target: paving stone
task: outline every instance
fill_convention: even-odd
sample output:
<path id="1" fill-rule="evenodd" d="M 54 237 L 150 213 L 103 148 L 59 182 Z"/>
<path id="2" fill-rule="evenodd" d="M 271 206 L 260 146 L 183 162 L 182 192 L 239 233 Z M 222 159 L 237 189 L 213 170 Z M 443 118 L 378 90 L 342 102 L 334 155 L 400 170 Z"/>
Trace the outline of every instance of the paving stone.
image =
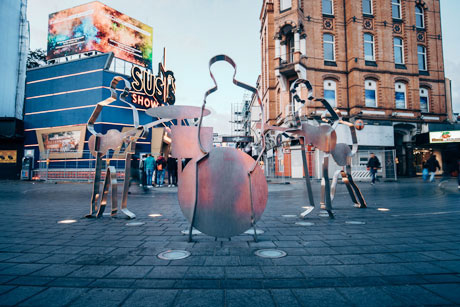
<path id="1" fill-rule="evenodd" d="M 292 291 L 296 296 L 301 304 L 307 306 L 332 306 L 349 305 L 350 303 L 336 290 L 332 288 L 322 288 L 320 289 L 293 289 Z"/>
<path id="2" fill-rule="evenodd" d="M 87 291 L 89 289 L 81 288 L 59 288 L 49 288 L 43 291 L 22 303 L 20 305 L 29 306 L 63 306 L 67 305 Z"/>
<path id="3" fill-rule="evenodd" d="M 246 278 L 250 279 L 259 278 L 263 278 L 264 276 L 260 268 L 259 267 L 243 266 L 240 266 L 236 267 L 225 267 L 225 273 L 227 278 L 232 279 L 241 279 Z"/>
<path id="4" fill-rule="evenodd" d="M 119 266 L 114 270 L 111 273 L 105 277 L 110 278 L 142 278 L 147 275 L 147 273 L 151 271 L 152 269 L 151 267 L 145 266 Z"/>
<path id="5" fill-rule="evenodd" d="M 0 274 L 9 275 L 27 275 L 34 272 L 44 268 L 48 266 L 47 264 L 19 264 L 12 266 L 0 271 Z"/>
<path id="6" fill-rule="evenodd" d="M 225 278 L 225 276 L 224 267 L 209 266 L 204 266 L 202 267 L 190 267 L 185 276 L 186 279 L 221 279 Z"/>
<path id="7" fill-rule="evenodd" d="M 267 307 L 271 306 L 275 306 L 274 302 L 271 296 L 269 291 L 265 290 L 258 290 L 243 289 L 239 290 L 226 290 L 226 306 L 231 307 L 237 307 L 242 306 L 240 307 L 253 306 L 255 307 L 260 306 Z"/>
<path id="8" fill-rule="evenodd" d="M 83 307 L 92 306 L 96 306 L 100 307 L 107 306 L 115 306 L 120 304 L 127 298 L 130 293 L 134 291 L 130 289 L 114 289 L 107 288 L 103 289 L 92 289 L 85 293 L 79 296 L 79 298 L 72 303 L 71 306 L 79 306 Z"/>
<path id="9" fill-rule="evenodd" d="M 460 283 L 455 283 L 457 284 L 433 284 L 423 285 L 423 288 L 427 289 L 432 292 L 446 299 L 455 304 L 460 304 Z"/>
<path id="10" fill-rule="evenodd" d="M 224 290 L 182 290 L 179 294 L 175 301 L 175 306 L 191 307 L 194 306 L 223 306 L 224 302 Z"/>
<path id="11" fill-rule="evenodd" d="M 291 290 L 287 289 L 272 289 L 270 291 L 274 300 L 276 305 L 279 306 L 301 306 L 294 295 Z"/>
<path id="12" fill-rule="evenodd" d="M 118 267 L 114 266 L 113 266 L 91 265 L 87 265 L 83 266 L 79 269 L 73 272 L 68 276 L 71 277 L 75 277 L 94 278 L 100 278 L 105 276 L 116 269 Z"/>
<path id="13" fill-rule="evenodd" d="M 155 278 L 174 279 L 182 279 L 185 275 L 188 269 L 188 267 L 180 266 L 163 266 L 161 267 L 154 267 L 146 277 L 147 278 Z"/>
<path id="14" fill-rule="evenodd" d="M 374 287 L 351 287 L 349 288 L 338 288 L 337 291 L 341 293 L 345 298 L 355 306 L 390 306 L 401 305 L 400 301 L 392 297 L 386 293 L 380 288 Z"/>
<path id="15" fill-rule="evenodd" d="M 40 287 L 31 287 L 21 286 L 0 295 L 0 304 L 3 306 L 11 306 L 16 305 L 36 294 L 45 289 L 46 288 Z"/>
<path id="16" fill-rule="evenodd" d="M 449 302 L 448 300 L 444 299 L 437 295 L 433 295 L 433 293 L 419 286 L 411 285 L 404 286 L 386 286 L 382 288 L 386 293 L 393 297 L 395 297 L 402 301 L 403 305 L 435 305 L 448 304 Z"/>
<path id="17" fill-rule="evenodd" d="M 123 304 L 123 306 L 132 307 L 137 306 L 142 307 L 154 305 L 159 307 L 168 306 L 172 306 L 175 298 L 179 290 L 167 290 L 163 289 L 159 290 L 149 289 L 138 289 L 133 292 Z"/>

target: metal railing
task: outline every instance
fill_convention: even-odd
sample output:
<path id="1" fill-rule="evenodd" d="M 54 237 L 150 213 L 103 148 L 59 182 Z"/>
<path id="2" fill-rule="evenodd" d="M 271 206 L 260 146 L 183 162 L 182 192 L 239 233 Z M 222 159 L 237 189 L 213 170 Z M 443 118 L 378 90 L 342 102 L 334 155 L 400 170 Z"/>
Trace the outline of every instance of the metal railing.
<path id="1" fill-rule="evenodd" d="M 94 178 L 94 172 L 96 159 L 88 150 L 84 150 L 79 158 L 71 157 L 55 158 L 53 154 L 48 151 L 46 152 L 40 152 L 40 157 L 38 163 L 38 168 L 33 171 L 33 180 L 58 181 L 86 181 L 91 182 Z M 104 156 L 102 167 L 102 176 L 105 176 L 105 170 L 109 164 L 116 167 L 117 177 L 120 181 L 124 179 L 124 171 L 125 163 L 123 155 L 114 155 L 114 153 L 111 149 L 106 156 Z M 66 152 L 67 155 L 72 154 L 72 152 Z"/>

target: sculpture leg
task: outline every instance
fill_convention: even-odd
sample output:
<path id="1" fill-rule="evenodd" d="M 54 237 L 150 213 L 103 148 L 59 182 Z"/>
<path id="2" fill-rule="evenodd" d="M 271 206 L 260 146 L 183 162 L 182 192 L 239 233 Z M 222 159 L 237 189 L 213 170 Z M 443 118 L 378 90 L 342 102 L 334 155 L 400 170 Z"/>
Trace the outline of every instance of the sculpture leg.
<path id="1" fill-rule="evenodd" d="M 344 183 L 345 183 L 349 194 L 351 198 L 353 203 L 354 203 L 354 206 L 359 206 L 358 202 L 356 198 L 355 193 L 353 190 L 347 175 L 345 171 L 342 170 L 341 173 L 342 179 Z"/>
<path id="2" fill-rule="evenodd" d="M 112 187 L 111 203 L 112 202 L 112 216 L 116 215 L 117 203 L 117 186 L 116 171 L 113 166 L 108 166 L 106 170 L 105 180 L 104 181 L 102 195 L 99 207 L 96 216 L 98 218 L 102 217 L 106 207 L 109 190 Z M 113 211 L 115 207 L 115 214 Z"/>
<path id="3" fill-rule="evenodd" d="M 102 157 L 102 153 L 97 153 L 95 165 L 95 172 L 93 184 L 93 191 L 91 199 L 90 209 L 90 213 L 86 216 L 87 218 L 92 217 L 93 217 L 93 215 L 97 213 L 98 209 L 98 204 L 100 196 L 100 183 L 101 177 Z"/>
<path id="4" fill-rule="evenodd" d="M 248 172 L 249 186 L 249 192 L 251 208 L 251 223 L 254 233 L 254 241 L 256 242 L 258 241 L 257 236 L 257 232 L 256 225 L 254 208 L 253 204 L 252 189 L 252 183 L 251 176 L 252 172 Z"/>
<path id="5" fill-rule="evenodd" d="M 303 138 L 300 138 L 301 150 L 302 160 L 303 164 L 303 168 L 305 176 L 305 180 L 307 192 L 309 199 L 310 206 L 303 212 L 300 215 L 301 218 L 305 218 L 308 214 L 312 212 L 315 207 L 314 202 L 313 194 L 312 190 L 310 177 L 307 158 L 306 159 L 305 143 Z"/>
<path id="6" fill-rule="evenodd" d="M 195 174 L 195 199 L 192 211 L 191 224 L 189 230 L 189 242 L 192 242 L 192 233 L 194 226 L 196 211 L 198 202 L 199 188 L 199 163 L 209 156 L 206 154 L 198 160 L 197 161 L 195 165 L 196 169 Z"/>
<path id="7" fill-rule="evenodd" d="M 127 208 L 127 203 L 129 186 L 131 167 L 131 161 L 132 155 L 133 154 L 129 153 L 126 155 L 125 164 L 124 178 L 123 191 L 122 198 L 121 207 L 120 211 L 126 216 L 130 219 L 132 219 L 136 217 L 136 215 L 129 210 Z M 113 209 L 112 212 L 113 214 Z"/>
<path id="8" fill-rule="evenodd" d="M 337 170 L 334 174 L 331 186 L 331 201 L 333 201 L 335 197 L 337 182 L 338 184 L 338 178 L 341 174 L 342 172 L 341 170 Z"/>
<path id="9" fill-rule="evenodd" d="M 365 200 L 360 190 L 355 183 L 352 177 L 351 170 L 351 166 L 348 164 L 346 167 L 346 172 L 348 180 L 354 191 L 356 196 L 357 196 L 359 203 L 359 208 L 367 208 L 367 205 Z"/>
<path id="10" fill-rule="evenodd" d="M 330 218 L 334 218 L 332 211 L 331 200 L 330 185 L 328 173 L 329 155 L 330 154 L 326 154 L 323 159 L 323 164 L 322 166 L 323 170 L 323 174 L 321 184 L 321 208 L 326 210 L 328 213 Z"/>

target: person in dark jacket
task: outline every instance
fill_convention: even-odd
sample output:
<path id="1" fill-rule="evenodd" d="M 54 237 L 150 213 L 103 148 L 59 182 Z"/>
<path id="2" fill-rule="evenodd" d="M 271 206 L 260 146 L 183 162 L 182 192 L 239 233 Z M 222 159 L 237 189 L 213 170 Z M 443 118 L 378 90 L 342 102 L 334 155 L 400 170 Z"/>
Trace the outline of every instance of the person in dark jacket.
<path id="1" fill-rule="evenodd" d="M 178 168 L 177 164 L 177 160 L 170 155 L 169 154 L 167 162 L 168 178 L 168 187 L 177 186 L 177 168 Z"/>
<path id="2" fill-rule="evenodd" d="M 433 182 L 435 177 L 435 172 L 436 174 L 437 169 L 441 169 L 440 165 L 436 158 L 436 154 L 435 156 L 434 154 L 427 160 L 426 165 L 430 174 L 430 182 Z"/>
<path id="3" fill-rule="evenodd" d="M 380 167 L 380 162 L 373 152 L 372 154 L 371 152 L 367 165 L 367 168 L 370 172 L 372 180 L 371 183 L 373 185 L 375 184 L 376 176 L 376 174 L 378 170 Z"/>

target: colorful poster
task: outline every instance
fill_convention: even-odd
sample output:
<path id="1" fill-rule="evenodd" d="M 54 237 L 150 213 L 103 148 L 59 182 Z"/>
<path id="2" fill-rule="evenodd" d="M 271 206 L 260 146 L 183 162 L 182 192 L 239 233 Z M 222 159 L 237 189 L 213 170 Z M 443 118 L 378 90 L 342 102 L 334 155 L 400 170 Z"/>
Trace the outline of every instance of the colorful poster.
<path id="1" fill-rule="evenodd" d="M 49 15 L 48 44 L 47 59 L 51 59 L 91 51 L 110 52 L 114 52 L 115 57 L 149 68 L 152 68 L 152 55 L 153 33 L 152 27 L 148 26 L 105 5 L 97 1 L 54 13 Z"/>
<path id="2" fill-rule="evenodd" d="M 54 128 L 39 130 L 37 130 L 37 138 L 41 154 L 50 158 L 81 158 L 84 145 L 86 126 L 69 126 L 71 127 Z"/>
<path id="3" fill-rule="evenodd" d="M 17 151 L 15 150 L 0 150 L 0 163 L 14 163 L 14 165 L 17 161 Z"/>

